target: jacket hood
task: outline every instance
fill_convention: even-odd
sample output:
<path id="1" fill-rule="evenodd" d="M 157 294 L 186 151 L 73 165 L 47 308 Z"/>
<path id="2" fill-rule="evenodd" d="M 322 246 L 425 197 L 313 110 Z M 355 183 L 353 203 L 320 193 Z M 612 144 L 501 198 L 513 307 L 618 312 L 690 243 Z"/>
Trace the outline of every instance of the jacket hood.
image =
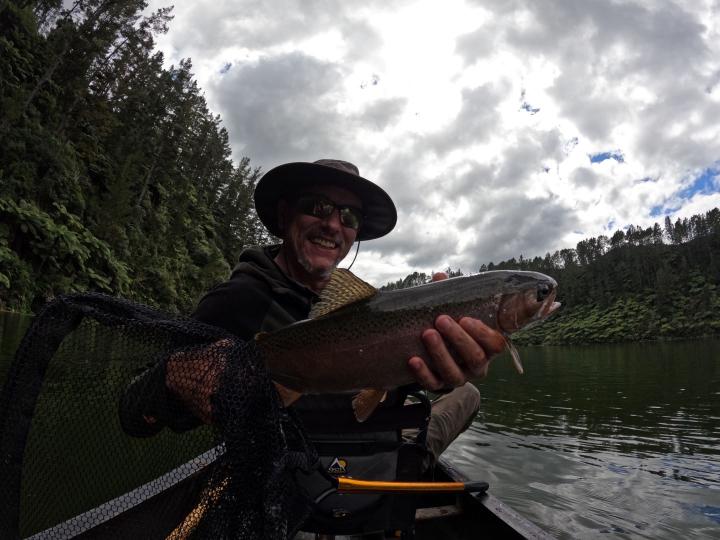
<path id="1" fill-rule="evenodd" d="M 300 296 L 307 301 L 308 297 L 311 301 L 317 300 L 318 296 L 315 292 L 287 276 L 274 261 L 280 249 L 280 243 L 269 246 L 255 246 L 247 248 L 240 254 L 239 260 L 232 272 L 231 279 L 240 273 L 251 275 L 259 280 L 264 282 L 275 292 L 279 294 L 288 294 Z"/>

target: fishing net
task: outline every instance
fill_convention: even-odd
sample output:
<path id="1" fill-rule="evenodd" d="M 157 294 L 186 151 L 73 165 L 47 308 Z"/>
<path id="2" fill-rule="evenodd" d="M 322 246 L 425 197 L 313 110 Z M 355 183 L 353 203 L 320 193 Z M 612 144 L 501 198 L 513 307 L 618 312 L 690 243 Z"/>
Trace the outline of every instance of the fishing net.
<path id="1" fill-rule="evenodd" d="M 288 538 L 309 513 L 292 479 L 291 470 L 308 469 L 317 460 L 294 416 L 282 407 L 253 344 L 241 342 L 222 330 L 190 320 L 172 317 L 144 306 L 97 294 L 62 295 L 39 313 L 18 349 L 0 396 L 0 538 Z M 195 418 L 212 418 L 212 428 Z"/>

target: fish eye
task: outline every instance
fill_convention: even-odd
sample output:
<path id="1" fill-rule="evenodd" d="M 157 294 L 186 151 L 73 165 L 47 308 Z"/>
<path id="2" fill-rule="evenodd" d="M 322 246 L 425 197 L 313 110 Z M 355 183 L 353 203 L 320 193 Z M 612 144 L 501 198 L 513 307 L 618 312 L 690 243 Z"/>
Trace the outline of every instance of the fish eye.
<path id="1" fill-rule="evenodd" d="M 548 284 L 542 283 L 543 284 L 538 284 L 537 289 L 537 293 L 536 297 L 538 302 L 542 302 L 550 295 L 552 288 Z"/>

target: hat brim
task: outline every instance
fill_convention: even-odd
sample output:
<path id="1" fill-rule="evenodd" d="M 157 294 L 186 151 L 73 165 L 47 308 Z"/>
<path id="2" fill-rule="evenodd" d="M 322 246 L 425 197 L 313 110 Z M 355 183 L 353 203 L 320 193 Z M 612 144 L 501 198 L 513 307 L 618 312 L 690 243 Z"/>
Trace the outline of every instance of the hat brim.
<path id="1" fill-rule="evenodd" d="M 356 194 L 362 201 L 364 218 L 356 240 L 370 240 L 384 236 L 394 228 L 397 220 L 397 213 L 393 201 L 383 189 L 365 178 L 328 166 L 306 162 L 295 162 L 281 165 L 270 170 L 259 180 L 254 193 L 255 206 L 259 219 L 274 236 L 282 236 L 282 232 L 278 225 L 278 203 L 283 197 L 301 190 L 304 186 L 319 185 L 335 185 Z"/>

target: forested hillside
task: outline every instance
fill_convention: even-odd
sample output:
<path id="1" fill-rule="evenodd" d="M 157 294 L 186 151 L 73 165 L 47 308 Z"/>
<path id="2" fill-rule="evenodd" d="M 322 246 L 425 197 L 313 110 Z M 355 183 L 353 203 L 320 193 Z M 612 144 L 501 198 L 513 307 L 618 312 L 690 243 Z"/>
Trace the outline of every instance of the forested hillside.
<path id="1" fill-rule="evenodd" d="M 144 16 L 145 0 L 19 0 L 0 2 L 0 309 L 29 311 L 57 293 L 96 290 L 127 297 L 175 311 L 187 311 L 203 291 L 226 276 L 243 245 L 268 241 L 252 207 L 252 193 L 259 174 L 246 159 L 234 164 L 226 132 L 219 117 L 211 114 L 193 76 L 189 59 L 166 69 L 161 54 L 153 51 L 154 36 L 166 31 L 172 17 L 169 8 Z M 469 271 L 510 268 L 537 270 L 556 277 L 563 308 L 551 321 L 521 335 L 518 340 L 535 343 L 578 343 L 716 335 L 720 332 L 720 209 L 646 228 L 632 226 L 541 257 L 480 264 Z M 427 282 L 430 275 L 417 271 L 384 287 L 401 288 Z"/>
<path id="2" fill-rule="evenodd" d="M 716 208 L 706 213 L 673 222 L 666 218 L 663 228 L 659 224 L 646 228 L 631 226 L 624 230 L 617 230 L 611 237 L 601 236 L 580 241 L 575 248 L 564 249 L 531 259 L 520 258 L 480 265 L 479 270 L 518 269 L 539 271 L 555 277 L 559 284 L 558 298 L 564 306 L 551 320 L 515 336 L 518 343 L 550 344 L 606 342 L 715 336 L 720 334 L 720 210 Z M 416 272 L 388 287 L 398 288 L 430 281 L 426 275 Z"/>
<path id="3" fill-rule="evenodd" d="M 166 31 L 171 18 L 170 8 L 143 17 L 146 2 L 141 0 L 5 1 L 0 4 L 0 296 L 0 309 L 26 310 L 60 292 L 96 290 L 117 294 L 173 310 L 185 310 L 213 283 L 226 276 L 242 245 L 265 240 L 252 207 L 252 193 L 259 174 L 245 159 L 237 165 L 231 160 L 228 136 L 218 117 L 211 114 L 193 78 L 190 60 L 164 70 L 162 54 L 153 51 L 153 36 Z"/>

